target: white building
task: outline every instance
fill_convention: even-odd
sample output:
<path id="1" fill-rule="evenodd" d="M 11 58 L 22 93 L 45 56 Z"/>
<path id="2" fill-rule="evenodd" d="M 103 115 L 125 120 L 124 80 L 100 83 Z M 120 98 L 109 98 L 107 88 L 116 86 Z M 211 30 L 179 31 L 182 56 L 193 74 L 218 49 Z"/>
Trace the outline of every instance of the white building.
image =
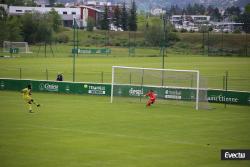
<path id="1" fill-rule="evenodd" d="M 53 8 L 61 17 L 63 22 L 63 25 L 67 27 L 71 27 L 73 23 L 73 18 L 77 18 L 76 19 L 79 23 L 81 20 L 81 9 L 79 8 L 55 8 L 57 7 Z M 26 13 L 36 12 L 43 13 L 47 13 L 52 10 L 52 7 L 35 7 L 17 6 L 9 6 L 9 15 L 22 15 Z"/>
<path id="2" fill-rule="evenodd" d="M 155 8 L 157 9 L 151 9 L 150 13 L 153 15 L 158 16 L 166 13 L 166 10 L 164 10 L 160 8 Z"/>
<path id="3" fill-rule="evenodd" d="M 180 21 L 190 21 L 195 23 L 199 22 L 201 23 L 205 22 L 209 22 L 210 20 L 210 16 L 202 15 L 173 15 L 171 18 L 171 22 L 174 24 L 179 22 Z"/>
<path id="4" fill-rule="evenodd" d="M 214 29 L 212 30 L 215 32 L 232 32 L 236 30 L 236 29 L 241 30 L 242 30 L 243 23 L 229 22 L 211 22 L 211 25 L 212 23 Z"/>
<path id="5" fill-rule="evenodd" d="M 173 25 L 174 25 L 177 30 L 184 29 L 188 30 L 189 31 L 198 31 L 201 24 L 208 24 L 210 21 L 210 16 L 202 15 L 173 15 L 170 20 Z"/>

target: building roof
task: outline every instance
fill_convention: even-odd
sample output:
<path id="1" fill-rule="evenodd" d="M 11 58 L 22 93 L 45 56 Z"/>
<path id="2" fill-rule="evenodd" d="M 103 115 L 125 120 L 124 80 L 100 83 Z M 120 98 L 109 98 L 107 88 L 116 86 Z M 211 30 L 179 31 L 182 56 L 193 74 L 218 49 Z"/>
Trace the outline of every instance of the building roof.
<path id="1" fill-rule="evenodd" d="M 102 10 L 89 6 L 83 5 L 78 6 L 81 8 L 87 8 L 93 10 L 97 12 L 104 12 Z"/>

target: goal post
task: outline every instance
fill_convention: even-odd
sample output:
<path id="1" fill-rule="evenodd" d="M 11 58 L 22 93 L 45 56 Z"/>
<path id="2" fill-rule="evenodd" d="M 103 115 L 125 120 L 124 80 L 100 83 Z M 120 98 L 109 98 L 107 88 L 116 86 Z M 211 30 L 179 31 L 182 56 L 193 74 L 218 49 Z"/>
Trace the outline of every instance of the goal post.
<path id="1" fill-rule="evenodd" d="M 18 42 L 4 41 L 3 44 L 3 52 L 11 52 L 11 50 L 16 49 L 14 50 L 18 50 L 19 53 L 31 53 L 29 49 L 28 42 Z"/>
<path id="2" fill-rule="evenodd" d="M 201 98 L 200 95 L 200 72 L 197 70 L 188 70 L 168 69 L 146 68 L 137 67 L 117 66 L 112 66 L 112 72 L 111 95 L 111 104 L 118 98 L 131 99 L 141 101 L 142 95 L 144 95 L 148 90 L 152 89 L 156 91 L 158 101 L 161 100 L 161 102 L 172 100 L 191 102 L 195 103 L 195 109 L 198 110 L 201 99 L 206 99 L 205 97 Z M 202 88 L 202 91 L 206 91 L 206 90 Z"/>

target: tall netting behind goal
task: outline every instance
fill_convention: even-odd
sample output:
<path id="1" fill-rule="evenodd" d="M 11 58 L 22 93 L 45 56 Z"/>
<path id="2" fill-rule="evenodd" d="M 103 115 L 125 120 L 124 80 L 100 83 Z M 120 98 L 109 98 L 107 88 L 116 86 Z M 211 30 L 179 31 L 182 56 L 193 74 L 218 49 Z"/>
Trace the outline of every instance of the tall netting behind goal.
<path id="1" fill-rule="evenodd" d="M 200 109 L 207 105 L 207 89 L 205 88 L 200 89 L 200 76 L 199 71 L 193 70 L 186 70 L 164 69 L 144 68 L 132 67 L 116 66 L 112 66 L 112 75 L 111 98 L 111 102 L 127 101 L 128 102 L 145 102 L 148 100 L 144 96 L 149 90 L 153 90 L 157 95 L 157 103 L 166 103 L 176 105 L 181 105 L 194 106 L 196 110 Z"/>
<path id="2" fill-rule="evenodd" d="M 16 42 L 4 41 L 3 44 L 3 52 L 10 52 L 10 49 L 18 49 L 18 52 L 21 53 L 31 53 L 29 49 L 28 43 L 26 42 Z"/>

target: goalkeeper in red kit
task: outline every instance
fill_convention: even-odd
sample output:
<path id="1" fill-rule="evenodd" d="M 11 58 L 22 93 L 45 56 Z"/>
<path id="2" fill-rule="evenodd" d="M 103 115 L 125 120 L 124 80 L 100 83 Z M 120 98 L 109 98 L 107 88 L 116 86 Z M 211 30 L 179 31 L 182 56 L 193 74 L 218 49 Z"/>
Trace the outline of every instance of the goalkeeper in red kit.
<path id="1" fill-rule="evenodd" d="M 152 106 L 150 105 L 154 103 L 156 99 L 156 95 L 153 90 L 151 90 L 146 94 L 143 96 L 148 96 L 149 98 L 149 99 L 146 105 L 147 107 Z"/>

